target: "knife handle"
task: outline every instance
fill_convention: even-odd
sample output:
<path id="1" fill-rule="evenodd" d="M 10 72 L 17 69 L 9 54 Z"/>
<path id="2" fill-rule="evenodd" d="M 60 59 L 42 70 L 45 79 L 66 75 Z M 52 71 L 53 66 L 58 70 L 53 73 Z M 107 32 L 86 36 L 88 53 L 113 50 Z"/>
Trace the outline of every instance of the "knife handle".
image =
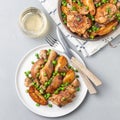
<path id="1" fill-rule="evenodd" d="M 79 61 L 75 58 L 73 56 L 71 60 L 71 61 L 76 63 L 78 69 L 79 68 L 82 72 L 83 73 L 92 81 L 94 85 L 98 86 L 102 84 L 101 80 L 98 78 L 87 68 Z"/>
<path id="2" fill-rule="evenodd" d="M 80 68 L 75 64 L 77 63 L 72 62 L 73 66 L 75 66 L 78 70 L 81 76 L 82 77 L 85 84 L 90 94 L 96 94 L 97 92 L 93 85 L 84 73 L 82 73 Z"/>

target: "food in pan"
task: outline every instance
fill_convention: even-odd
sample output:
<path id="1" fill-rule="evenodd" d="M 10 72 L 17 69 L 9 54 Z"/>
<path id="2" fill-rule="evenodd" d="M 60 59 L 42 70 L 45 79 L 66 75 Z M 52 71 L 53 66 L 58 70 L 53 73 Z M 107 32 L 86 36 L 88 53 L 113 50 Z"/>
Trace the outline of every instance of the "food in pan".
<path id="1" fill-rule="evenodd" d="M 30 71 L 25 72 L 26 77 L 24 83 L 27 88 L 28 88 L 27 92 L 34 102 L 35 100 L 37 106 L 42 105 L 49 105 L 49 107 L 52 107 L 52 104 L 49 104 L 49 100 L 50 101 L 60 107 L 61 107 L 71 102 L 76 95 L 77 91 L 79 91 L 80 83 L 78 79 L 79 76 L 77 74 L 78 71 L 70 65 L 66 57 L 62 55 L 59 55 L 56 51 L 52 50 L 48 49 L 50 50 L 41 50 L 40 53 L 39 53 L 36 54 L 37 60 L 38 61 L 32 62 L 32 66 Z"/>
<path id="2" fill-rule="evenodd" d="M 119 23 L 120 19 L 120 2 L 117 0 L 62 0 L 61 5 L 61 12 L 62 20 L 63 22 L 70 31 L 79 36 L 86 38 L 94 39 L 96 37 L 105 35 L 115 30 Z"/>

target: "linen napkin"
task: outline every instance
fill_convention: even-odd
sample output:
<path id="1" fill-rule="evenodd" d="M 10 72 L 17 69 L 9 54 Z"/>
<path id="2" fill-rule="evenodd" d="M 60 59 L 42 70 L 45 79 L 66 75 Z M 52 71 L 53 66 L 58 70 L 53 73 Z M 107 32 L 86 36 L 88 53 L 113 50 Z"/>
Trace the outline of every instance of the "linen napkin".
<path id="1" fill-rule="evenodd" d="M 106 38 L 99 40 L 101 41 L 84 41 L 79 39 L 79 40 L 71 36 L 67 31 L 62 25 L 59 18 L 57 8 L 58 4 L 58 0 L 39 0 L 40 2 L 47 11 L 52 18 L 55 22 L 58 27 L 59 25 L 59 27 L 64 34 L 70 41 L 75 47 L 75 49 L 78 49 L 76 50 L 81 51 L 84 57 L 90 56 L 96 53 L 97 52 L 106 45 L 108 44 L 108 41 L 112 41 L 116 36 L 117 33 L 118 35 L 119 31 L 118 29 L 115 33 L 114 31 L 111 36 L 107 37 L 104 37 Z"/>

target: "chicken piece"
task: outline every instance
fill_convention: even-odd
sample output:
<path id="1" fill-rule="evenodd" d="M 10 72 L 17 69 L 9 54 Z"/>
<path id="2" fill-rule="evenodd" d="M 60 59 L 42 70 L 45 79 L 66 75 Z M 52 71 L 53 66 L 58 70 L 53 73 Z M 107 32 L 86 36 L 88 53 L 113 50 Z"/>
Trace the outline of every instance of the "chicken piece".
<path id="1" fill-rule="evenodd" d="M 53 50 L 52 49 L 48 58 L 48 60 L 43 69 L 40 70 L 40 74 L 39 79 L 40 79 L 40 83 L 43 84 L 47 81 L 49 81 L 47 80 L 51 77 L 54 67 L 52 63 L 52 61 L 56 59 L 57 55 L 57 53 Z"/>
<path id="2" fill-rule="evenodd" d="M 54 92 L 62 83 L 62 76 L 60 75 L 56 75 L 58 76 L 55 76 L 53 80 L 52 81 L 52 82 L 48 87 L 46 91 L 48 93 L 52 93 L 50 94 L 54 93 Z"/>
<path id="3" fill-rule="evenodd" d="M 73 11 L 69 12 L 69 14 L 67 16 L 67 25 L 69 29 L 73 32 L 78 34 L 79 35 L 84 34 L 86 30 L 90 28 L 92 23 L 91 22 L 91 21 L 88 17 L 80 15 L 77 11 Z"/>
<path id="4" fill-rule="evenodd" d="M 106 26 L 101 27 L 97 32 L 93 32 L 92 31 L 91 36 L 101 35 L 99 36 L 105 35 L 111 32 L 115 26 L 116 27 L 118 25 L 118 21 L 116 20 L 115 20 L 111 22 L 107 24 L 106 25 Z"/>
<path id="5" fill-rule="evenodd" d="M 34 101 L 39 104 L 43 105 L 47 105 L 48 103 L 46 99 L 39 93 L 39 90 L 38 92 L 34 86 L 30 86 L 29 90 L 28 91 L 28 92 L 30 96 L 33 100 Z"/>
<path id="6" fill-rule="evenodd" d="M 72 6 L 74 6 L 81 15 L 87 15 L 89 12 L 89 10 L 87 6 L 80 6 L 76 3 L 73 3 Z"/>
<path id="7" fill-rule="evenodd" d="M 75 92 L 76 92 L 75 88 L 70 85 L 65 89 L 67 90 L 62 91 L 61 90 L 59 94 L 53 94 L 51 98 L 50 99 L 53 103 L 60 107 L 61 107 L 71 102 L 72 102 L 72 100 L 75 96 Z"/>
<path id="8" fill-rule="evenodd" d="M 61 6 L 61 8 L 62 12 L 66 14 L 67 15 L 70 9 L 69 8 L 65 6 Z"/>
<path id="9" fill-rule="evenodd" d="M 70 69 L 66 74 L 66 75 L 63 80 L 63 83 L 69 82 L 67 83 L 72 83 L 75 78 L 75 72 L 74 71 Z"/>
<path id="10" fill-rule="evenodd" d="M 88 7 L 91 15 L 95 15 L 96 10 L 95 12 L 95 6 L 93 0 L 82 0 L 83 4 Z"/>
<path id="11" fill-rule="evenodd" d="M 47 59 L 48 55 L 47 57 L 47 50 L 41 50 L 39 54 L 40 58 Z"/>
<path id="12" fill-rule="evenodd" d="M 67 71 L 66 64 L 67 66 L 68 62 L 66 58 L 67 57 L 65 57 L 61 55 L 57 60 L 57 64 L 55 68 L 55 71 L 62 72 L 63 72 Z"/>
<path id="13" fill-rule="evenodd" d="M 25 78 L 24 84 L 26 87 L 30 87 L 32 83 L 32 80 L 29 78 Z"/>
<path id="14" fill-rule="evenodd" d="M 42 66 L 45 62 L 43 58 L 40 59 L 36 62 L 34 64 L 31 69 L 31 74 L 33 78 L 36 78 L 37 73 L 39 73 L 39 72 L 42 67 Z"/>
<path id="15" fill-rule="evenodd" d="M 95 17 L 95 21 L 102 24 L 103 22 L 105 24 L 115 19 L 116 14 L 117 10 L 117 7 L 113 4 L 107 3 L 105 4 L 104 4 L 101 6 L 97 8 L 97 11 Z"/>
<path id="16" fill-rule="evenodd" d="M 75 79 L 72 83 L 71 85 L 75 88 L 79 87 L 80 85 L 80 81 L 77 79 Z"/>

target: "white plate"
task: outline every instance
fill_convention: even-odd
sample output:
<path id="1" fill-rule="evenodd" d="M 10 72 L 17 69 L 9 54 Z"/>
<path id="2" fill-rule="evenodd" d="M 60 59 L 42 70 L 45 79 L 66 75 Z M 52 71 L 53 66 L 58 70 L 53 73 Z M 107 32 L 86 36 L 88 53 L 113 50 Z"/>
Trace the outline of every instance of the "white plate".
<path id="1" fill-rule="evenodd" d="M 35 113 L 42 116 L 49 117 L 58 117 L 68 114 L 74 110 L 81 104 L 85 97 L 87 93 L 87 89 L 81 77 L 79 77 L 79 78 L 81 85 L 79 93 L 78 91 L 76 97 L 72 100 L 74 101 L 70 103 L 65 106 L 60 108 L 55 105 L 54 104 L 52 108 L 51 108 L 47 106 L 42 106 L 38 107 L 34 104 L 36 104 L 25 91 L 26 91 L 26 87 L 24 85 L 24 81 L 25 77 L 24 72 L 31 69 L 32 63 L 31 65 L 31 61 L 36 61 L 35 53 L 38 53 L 40 50 L 45 49 L 54 49 L 52 48 L 47 45 L 40 45 L 40 46 L 35 48 L 31 50 L 23 57 L 18 66 L 16 73 L 15 80 L 15 84 L 17 92 L 18 95 L 23 104 L 30 110 Z M 75 55 L 79 60 L 83 62 L 81 58 L 76 54 Z M 60 52 L 57 50 L 55 50 L 59 53 L 65 55 L 65 54 Z"/>

